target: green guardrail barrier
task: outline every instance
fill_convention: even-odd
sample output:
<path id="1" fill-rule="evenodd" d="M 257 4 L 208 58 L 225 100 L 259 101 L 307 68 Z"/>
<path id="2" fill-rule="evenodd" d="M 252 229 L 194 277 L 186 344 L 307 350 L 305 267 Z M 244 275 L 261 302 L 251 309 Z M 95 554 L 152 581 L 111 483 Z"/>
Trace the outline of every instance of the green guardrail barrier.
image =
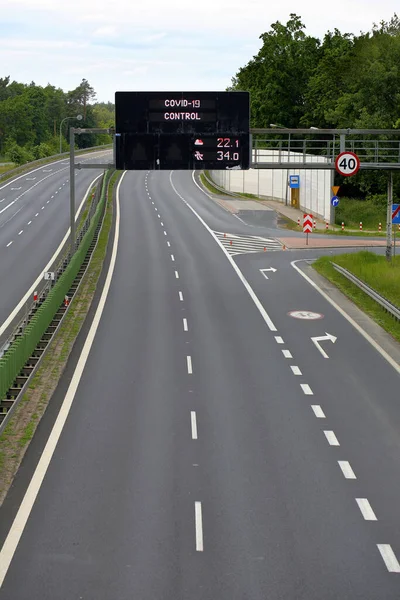
<path id="1" fill-rule="evenodd" d="M 80 268 L 94 237 L 95 231 L 100 220 L 106 199 L 108 182 L 112 172 L 107 171 L 103 181 L 101 197 L 88 229 L 68 266 L 24 330 L 20 338 L 14 341 L 11 346 L 0 360 L 0 400 L 4 398 L 9 389 L 34 350 L 52 321 L 77 275 Z"/>

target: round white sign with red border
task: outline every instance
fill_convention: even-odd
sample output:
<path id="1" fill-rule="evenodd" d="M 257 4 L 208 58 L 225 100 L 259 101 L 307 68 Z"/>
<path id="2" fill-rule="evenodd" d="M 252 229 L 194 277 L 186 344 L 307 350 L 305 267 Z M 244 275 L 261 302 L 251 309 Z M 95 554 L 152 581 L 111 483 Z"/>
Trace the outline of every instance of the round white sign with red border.
<path id="1" fill-rule="evenodd" d="M 351 176 L 356 174 L 360 168 L 360 161 L 358 156 L 354 153 L 349 151 L 345 151 L 340 153 L 337 157 L 335 161 L 335 167 L 337 172 L 341 175 L 346 177 Z"/>

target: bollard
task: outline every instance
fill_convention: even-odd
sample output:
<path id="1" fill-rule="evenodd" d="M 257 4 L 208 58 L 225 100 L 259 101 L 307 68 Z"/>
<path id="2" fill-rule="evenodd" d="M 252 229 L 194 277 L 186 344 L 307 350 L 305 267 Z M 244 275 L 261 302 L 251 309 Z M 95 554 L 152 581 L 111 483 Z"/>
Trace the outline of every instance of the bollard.
<path id="1" fill-rule="evenodd" d="M 341 227 L 342 231 L 344 231 L 344 223 L 343 221 Z"/>
<path id="2" fill-rule="evenodd" d="M 314 218 L 313 225 L 313 229 L 316 229 L 316 221 Z"/>
<path id="3" fill-rule="evenodd" d="M 380 222 L 379 224 L 379 228 L 378 226 L 379 232 L 381 232 L 382 228 L 382 226 Z"/>
<path id="4" fill-rule="evenodd" d="M 38 291 L 34 291 L 33 299 L 35 303 L 36 302 L 38 301 Z"/>
<path id="5" fill-rule="evenodd" d="M 300 228 L 300 218 L 298 218 L 297 223 Z"/>
<path id="6" fill-rule="evenodd" d="M 329 224 L 330 223 L 326 222 L 326 230 L 330 229 L 329 228 Z"/>
<path id="7" fill-rule="evenodd" d="M 362 223 L 361 221 L 359 227 L 359 228 L 361 232 L 363 228 Z"/>

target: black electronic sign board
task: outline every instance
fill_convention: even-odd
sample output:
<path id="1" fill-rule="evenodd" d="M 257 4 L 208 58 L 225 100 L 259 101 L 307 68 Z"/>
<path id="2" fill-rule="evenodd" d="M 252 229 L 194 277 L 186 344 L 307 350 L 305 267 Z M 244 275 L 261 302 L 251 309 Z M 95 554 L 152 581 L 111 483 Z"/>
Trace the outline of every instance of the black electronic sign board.
<path id="1" fill-rule="evenodd" d="M 250 165 L 249 104 L 249 92 L 116 92 L 115 98 L 116 124 L 116 165 L 118 169 L 248 169 Z"/>

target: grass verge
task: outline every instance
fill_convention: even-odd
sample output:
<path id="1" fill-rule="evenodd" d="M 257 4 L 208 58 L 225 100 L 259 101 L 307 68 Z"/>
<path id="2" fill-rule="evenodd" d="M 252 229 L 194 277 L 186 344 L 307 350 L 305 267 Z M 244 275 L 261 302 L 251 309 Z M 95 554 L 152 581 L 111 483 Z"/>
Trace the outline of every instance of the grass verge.
<path id="1" fill-rule="evenodd" d="M 400 305 L 400 257 L 397 257 L 390 265 L 386 260 L 386 258 L 367 251 L 355 253 L 321 257 L 311 265 L 314 269 L 330 281 L 353 302 L 399 342 L 400 342 L 400 323 L 391 317 L 382 307 L 350 281 L 334 269 L 332 261 L 348 270 L 371 287 L 380 294 L 398 306 Z"/>
<path id="2" fill-rule="evenodd" d="M 223 195 L 223 193 L 212 185 L 208 181 L 203 173 L 201 174 L 200 175 L 200 180 L 203 186 L 209 191 L 214 194 L 219 196 Z M 208 173 L 207 172 L 207 176 L 210 177 Z"/>
<path id="3" fill-rule="evenodd" d="M 20 402 L 14 414 L 0 438 L 0 505 L 4 499 L 37 427 L 56 388 L 67 363 L 68 358 L 90 307 L 102 269 L 106 253 L 113 215 L 112 191 L 120 172 L 115 172 L 109 181 L 108 200 L 106 207 L 103 224 L 96 247 L 93 253 L 90 265 L 85 275 L 61 326 L 56 336 L 51 342 L 47 352 L 42 362 Z"/>

